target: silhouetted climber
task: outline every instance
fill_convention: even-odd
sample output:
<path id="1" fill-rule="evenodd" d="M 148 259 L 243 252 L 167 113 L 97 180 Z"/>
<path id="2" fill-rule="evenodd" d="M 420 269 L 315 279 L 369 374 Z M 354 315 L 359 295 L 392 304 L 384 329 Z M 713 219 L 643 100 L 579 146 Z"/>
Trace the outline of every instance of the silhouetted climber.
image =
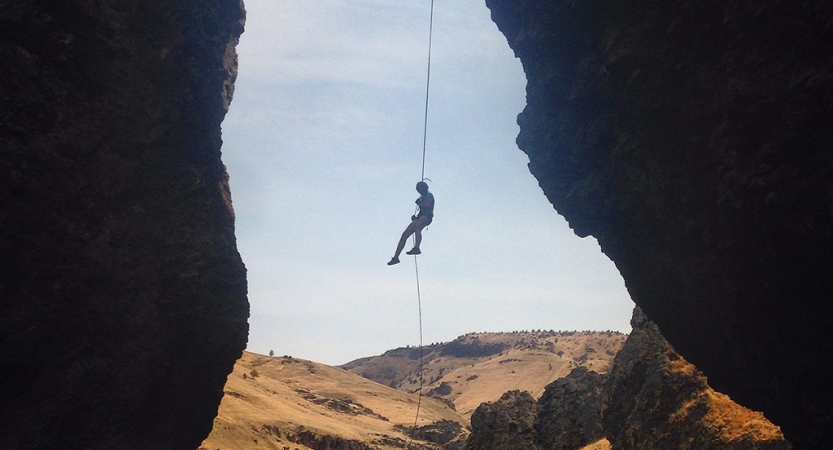
<path id="1" fill-rule="evenodd" d="M 414 247 L 405 254 L 411 255 L 417 255 L 421 254 L 420 247 L 422 236 L 422 230 L 432 223 L 434 206 L 435 202 L 433 194 L 429 192 L 427 183 L 421 181 L 416 184 L 416 190 L 420 193 L 420 197 L 415 202 L 419 208 L 418 214 L 411 217 L 412 221 L 406 228 L 401 237 L 394 256 L 387 264 L 394 265 L 400 262 L 399 257 L 405 245 L 408 238 L 411 234 L 415 234 L 415 240 Z"/>

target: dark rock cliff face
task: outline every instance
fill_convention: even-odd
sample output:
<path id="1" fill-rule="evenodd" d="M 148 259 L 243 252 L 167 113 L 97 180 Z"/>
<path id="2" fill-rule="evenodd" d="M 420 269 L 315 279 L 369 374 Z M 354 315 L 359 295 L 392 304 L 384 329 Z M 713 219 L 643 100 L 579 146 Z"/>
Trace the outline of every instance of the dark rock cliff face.
<path id="1" fill-rule="evenodd" d="M 473 450 L 493 450 L 523 447 L 536 450 L 576 450 L 595 443 L 600 446 L 607 442 L 615 450 L 717 449 L 730 450 L 788 450 L 792 448 L 778 427 L 767 421 L 763 414 L 745 408 L 732 401 L 729 397 L 710 388 L 704 375 L 676 352 L 660 333 L 657 327 L 637 307 L 632 320 L 633 330 L 624 347 L 617 355 L 609 374 L 601 375 L 581 367 L 549 385 L 537 403 L 527 393 L 509 392 L 497 402 L 481 404 L 472 417 L 472 431 L 466 447 Z"/>
<path id="2" fill-rule="evenodd" d="M 220 160 L 220 124 L 230 103 L 236 69 L 235 45 L 243 27 L 244 11 L 239 0 L 186 0 L 155 2 L 104 0 L 1 0 L 0 5 L 0 273 L 0 433 L 4 448 L 25 449 L 57 448 L 194 449 L 209 432 L 221 398 L 225 378 L 246 345 L 248 311 L 245 270 L 236 249 L 232 209 L 225 169 Z"/>
<path id="3" fill-rule="evenodd" d="M 527 78 L 527 107 L 518 119 L 521 129 L 517 144 L 530 156 L 530 169 L 550 201 L 580 236 L 594 235 L 622 273 L 631 296 L 683 356 L 705 372 L 714 387 L 747 407 L 765 412 L 798 448 L 821 448 L 833 440 L 832 392 L 827 379 L 833 371 L 833 315 L 828 305 L 833 295 L 833 150 L 833 5 L 827 1 L 795 3 L 771 0 L 716 2 L 653 2 L 486 0 L 494 20 L 522 62 Z"/>
<path id="4" fill-rule="evenodd" d="M 663 337 L 654 323 L 648 320 L 637 307 L 632 320 L 633 330 L 624 347 L 617 355 L 604 387 L 601 414 L 604 433 L 615 450 L 709 449 L 740 450 L 788 450 L 792 448 L 778 428 L 770 423 L 761 413 L 752 411 L 737 404 L 728 397 L 711 389 L 705 376 L 676 352 Z"/>

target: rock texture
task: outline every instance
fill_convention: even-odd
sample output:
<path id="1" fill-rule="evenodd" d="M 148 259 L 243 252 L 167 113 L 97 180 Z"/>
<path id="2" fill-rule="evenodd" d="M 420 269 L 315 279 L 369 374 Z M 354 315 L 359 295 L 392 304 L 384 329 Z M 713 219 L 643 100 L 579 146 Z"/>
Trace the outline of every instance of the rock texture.
<path id="1" fill-rule="evenodd" d="M 422 446 L 413 442 L 413 440 L 423 441 L 435 444 L 444 450 L 459 450 L 463 449 L 467 441 L 468 433 L 464 431 L 459 422 L 443 419 L 424 426 L 418 426 L 415 433 L 412 427 L 403 427 L 403 433 L 410 437 L 411 444 L 408 448 Z"/>
<path id="2" fill-rule="evenodd" d="M 535 426 L 539 448 L 550 450 L 572 450 L 581 448 L 605 437 L 600 416 L 602 390 L 606 376 L 590 371 L 582 366 L 575 369 L 567 376 L 548 385 L 543 395 L 538 401 L 539 411 Z"/>
<path id="3" fill-rule="evenodd" d="M 534 426 L 538 408 L 535 401 L 528 392 L 515 390 L 507 392 L 496 402 L 481 404 L 471 417 L 472 431 L 465 446 L 466 450 L 537 450 L 536 437 Z"/>
<path id="4" fill-rule="evenodd" d="M 502 449 L 517 446 L 538 450 L 577 450 L 595 443 L 607 443 L 617 450 L 715 449 L 732 450 L 788 450 L 792 448 L 779 429 L 759 413 L 740 406 L 728 397 L 710 388 L 704 375 L 674 351 L 653 323 L 637 307 L 632 320 L 633 330 L 624 347 L 617 355 L 610 374 L 601 375 L 581 367 L 575 369 L 567 376 L 548 385 L 542 397 L 534 405 L 529 394 L 516 391 L 505 394 L 499 402 L 482 404 L 472 417 L 472 430 L 467 449 Z"/>
<path id="5" fill-rule="evenodd" d="M 528 392 L 512 391 L 505 393 L 499 401 L 481 404 L 472 416 L 472 432 L 468 439 L 466 448 L 472 450 L 526 449 L 531 450 L 576 450 L 604 438 L 600 417 L 601 395 L 605 377 L 580 366 L 567 376 L 548 385 L 542 397 L 536 402 Z"/>
<path id="6" fill-rule="evenodd" d="M 366 443 L 360 441 L 341 438 L 328 435 L 319 435 L 310 430 L 303 429 L 294 433 L 288 433 L 287 440 L 294 443 L 299 444 L 311 449 L 318 450 L 374 450 L 374 448 Z M 255 440 L 254 444 L 259 444 Z"/>
<path id="7" fill-rule="evenodd" d="M 245 270 L 236 249 L 232 208 L 225 169 L 220 160 L 220 124 L 230 103 L 236 70 L 235 46 L 245 17 L 240 0 L 184 0 L 161 2 L 102 0 L 0 0 L 0 224 L 0 433 L 4 448 L 25 449 L 71 448 L 100 449 L 195 449 L 210 430 L 228 373 L 246 345 L 248 311 Z"/>
<path id="8" fill-rule="evenodd" d="M 749 450 L 788 450 L 792 448 L 777 427 L 773 425 L 760 413 L 749 410 L 735 403 L 728 397 L 710 388 L 704 375 L 674 351 L 653 323 L 637 308 L 632 319 L 633 330 L 625 346 L 617 356 L 604 388 L 601 415 L 605 434 L 613 449 L 624 450 L 702 449 Z"/>
<path id="9" fill-rule="evenodd" d="M 827 379 L 833 368 L 833 310 L 827 306 L 833 295 L 833 59 L 833 4 L 828 1 L 793 3 L 771 0 L 740 0 L 725 2 L 655 2 L 487 0 L 494 20 L 522 62 L 527 78 L 527 106 L 518 119 L 521 129 L 517 144 L 530 157 L 530 169 L 550 201 L 580 236 L 594 235 L 622 274 L 633 299 L 654 320 L 675 349 L 707 374 L 714 387 L 746 406 L 766 413 L 798 448 L 821 448 L 833 441 L 833 393 Z"/>

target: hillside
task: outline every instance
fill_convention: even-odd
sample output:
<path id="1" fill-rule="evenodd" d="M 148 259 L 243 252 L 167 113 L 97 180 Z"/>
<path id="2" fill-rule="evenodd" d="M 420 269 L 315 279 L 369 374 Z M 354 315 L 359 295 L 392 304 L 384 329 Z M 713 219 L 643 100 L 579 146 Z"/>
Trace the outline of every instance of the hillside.
<path id="1" fill-rule="evenodd" d="M 287 449 L 348 449 L 353 450 L 402 448 L 407 444 L 409 436 L 406 428 L 413 426 L 417 403 L 417 396 L 384 386 L 341 369 L 291 357 L 271 357 L 245 352 L 236 364 L 225 386 L 223 399 L 211 433 L 200 446 L 201 450 Z M 440 430 L 426 430 L 427 439 L 437 442 L 446 440 L 456 431 L 461 432 L 460 438 L 465 439 L 468 420 L 440 402 L 424 398 L 421 405 L 419 427 L 434 424 Z M 427 442 L 419 442 L 420 448 L 431 449 L 440 447 Z"/>
<path id="2" fill-rule="evenodd" d="M 679 355 L 661 334 L 657 326 L 637 307 L 631 322 L 632 330 L 625 345 L 618 353 L 608 374 L 599 374 L 580 367 L 548 386 L 544 394 L 536 399 L 527 393 L 516 390 L 506 392 L 498 401 L 481 404 L 471 417 L 472 431 L 465 450 L 574 450 L 580 448 L 635 450 L 791 450 L 791 444 L 785 440 L 779 427 L 769 422 L 765 416 L 735 403 L 731 398 L 712 389 L 703 373 Z"/>
<path id="3" fill-rule="evenodd" d="M 512 390 L 529 391 L 535 399 L 542 394 L 546 385 L 570 373 L 574 368 L 582 366 L 600 373 L 608 371 L 614 357 L 624 344 L 627 335 L 616 332 L 577 332 L 536 331 L 504 333 L 473 333 L 462 336 L 449 343 L 435 344 L 422 348 L 424 393 L 443 400 L 468 420 L 480 403 L 498 400 L 503 393 Z M 413 393 L 419 390 L 420 349 L 406 347 L 389 351 L 379 356 L 364 358 L 345 364 L 342 368 L 382 384 Z"/>

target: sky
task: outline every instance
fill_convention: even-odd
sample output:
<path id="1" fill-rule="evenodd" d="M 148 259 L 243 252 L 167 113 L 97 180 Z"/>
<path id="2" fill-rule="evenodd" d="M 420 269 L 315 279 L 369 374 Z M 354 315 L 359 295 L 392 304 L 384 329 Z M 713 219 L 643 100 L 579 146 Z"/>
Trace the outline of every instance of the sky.
<path id="1" fill-rule="evenodd" d="M 223 125 L 223 160 L 228 169 L 235 212 L 237 245 L 247 269 L 251 310 L 248 351 L 288 355 L 334 365 L 420 342 L 420 311 L 424 344 L 449 341 L 465 333 L 544 329 L 628 331 L 633 306 L 620 275 L 593 237 L 579 239 L 546 199 L 527 167 L 528 158 L 514 143 L 519 130 L 515 119 L 525 106 L 525 81 L 522 66 L 493 22 L 483 0 L 435 1 L 425 173 L 436 202 L 434 223 L 425 230 L 418 263 L 419 291 L 414 257 L 403 254 L 399 265 L 387 266 L 399 238 L 414 212 L 415 185 L 421 176 L 430 11 L 430 0 L 246 0 L 247 23 L 239 45 L 239 74 L 231 107 Z"/>

